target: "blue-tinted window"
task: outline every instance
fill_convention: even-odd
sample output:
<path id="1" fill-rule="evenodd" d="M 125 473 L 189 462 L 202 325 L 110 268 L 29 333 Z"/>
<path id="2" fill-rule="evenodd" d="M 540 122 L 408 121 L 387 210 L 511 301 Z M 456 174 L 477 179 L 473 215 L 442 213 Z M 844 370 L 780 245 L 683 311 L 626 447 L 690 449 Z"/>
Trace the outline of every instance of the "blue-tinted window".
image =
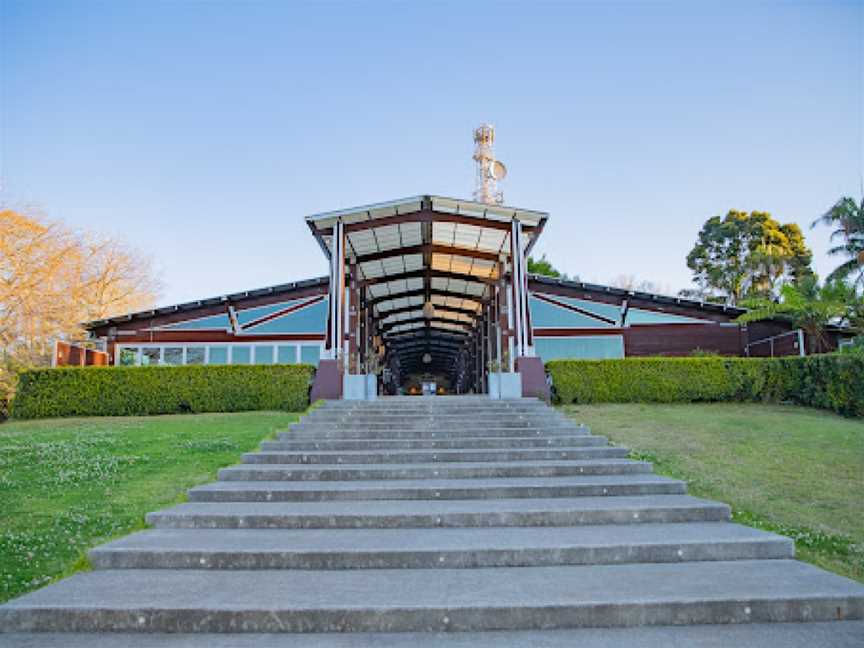
<path id="1" fill-rule="evenodd" d="M 186 364 L 191 365 L 204 364 L 205 358 L 205 347 L 193 347 L 191 346 L 186 348 Z"/>
<path id="2" fill-rule="evenodd" d="M 227 364 L 228 358 L 228 349 L 224 346 L 211 346 L 209 349 L 209 364 L 219 365 L 220 364 Z"/>
<path id="3" fill-rule="evenodd" d="M 232 364 L 250 364 L 251 360 L 251 347 L 247 346 L 234 346 L 232 350 Z"/>
<path id="4" fill-rule="evenodd" d="M 292 364 L 297 362 L 297 348 L 294 344 L 289 346 L 279 346 L 277 352 L 277 362 L 281 364 Z"/>
<path id="5" fill-rule="evenodd" d="M 165 347 L 162 362 L 163 364 L 172 365 L 183 365 L 183 347 Z"/>
<path id="6" fill-rule="evenodd" d="M 320 357 L 320 346 L 301 346 L 301 363 L 317 365 Z"/>
<path id="7" fill-rule="evenodd" d="M 274 346 L 256 346 L 254 349 L 255 364 L 272 364 L 273 362 Z"/>
<path id="8" fill-rule="evenodd" d="M 556 359 L 597 359 L 624 358 L 624 349 L 623 336 L 586 336 L 566 338 L 547 338 L 535 337 L 534 341 L 537 354 L 544 362 Z"/>

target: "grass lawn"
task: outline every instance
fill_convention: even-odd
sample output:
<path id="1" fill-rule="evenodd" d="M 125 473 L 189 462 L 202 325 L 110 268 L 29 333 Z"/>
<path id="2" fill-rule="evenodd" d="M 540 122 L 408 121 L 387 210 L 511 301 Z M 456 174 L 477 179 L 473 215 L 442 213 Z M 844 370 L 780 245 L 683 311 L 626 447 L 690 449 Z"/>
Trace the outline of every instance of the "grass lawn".
<path id="1" fill-rule="evenodd" d="M 253 412 L 247 413 L 47 420 L 11 422 L 0 425 L 0 603 L 86 566 L 86 549 L 144 526 L 144 513 L 184 500 L 186 488 L 214 479 L 218 468 L 238 462 L 241 453 L 256 448 L 260 441 L 297 419 L 299 415 L 280 412 Z"/>
<path id="2" fill-rule="evenodd" d="M 634 457 L 654 461 L 656 472 L 688 481 L 692 495 L 719 500 L 731 504 L 736 521 L 795 537 L 798 557 L 845 576 L 864 582 L 864 420 L 843 418 L 823 411 L 799 407 L 752 404 L 607 404 L 565 406 L 565 413 L 591 427 L 594 433 L 607 436 L 616 444 L 631 447 Z"/>

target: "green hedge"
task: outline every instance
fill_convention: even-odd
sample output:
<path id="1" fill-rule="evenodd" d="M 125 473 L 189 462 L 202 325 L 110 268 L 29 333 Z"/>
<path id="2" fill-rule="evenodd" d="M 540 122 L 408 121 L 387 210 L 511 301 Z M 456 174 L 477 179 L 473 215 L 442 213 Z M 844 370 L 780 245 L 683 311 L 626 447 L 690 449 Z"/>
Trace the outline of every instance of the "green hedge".
<path id="1" fill-rule="evenodd" d="M 619 360 L 558 360 L 547 363 L 547 369 L 552 377 L 556 401 L 562 403 L 633 402 L 764 401 L 776 402 L 785 401 L 831 410 L 847 416 L 864 416 L 864 357 L 853 354 L 828 354 L 811 356 L 768 359 L 691 357 L 685 358 L 634 358 Z"/>
<path id="2" fill-rule="evenodd" d="M 78 416 L 115 416 L 168 414 L 192 412 L 225 412 L 255 410 L 277 410 L 300 411 L 308 407 L 310 382 L 315 370 L 311 365 L 244 365 L 212 366 L 99 367 L 70 367 L 30 370 L 20 373 L 17 394 L 12 402 L 11 417 L 19 419 Z"/>

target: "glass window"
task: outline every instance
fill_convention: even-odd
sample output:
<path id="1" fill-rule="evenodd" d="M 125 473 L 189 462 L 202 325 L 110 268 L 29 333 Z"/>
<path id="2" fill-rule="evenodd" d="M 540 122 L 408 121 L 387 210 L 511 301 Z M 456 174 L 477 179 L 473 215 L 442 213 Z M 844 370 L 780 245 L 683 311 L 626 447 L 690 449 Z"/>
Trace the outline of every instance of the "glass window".
<path id="1" fill-rule="evenodd" d="M 278 353 L 277 362 L 281 364 L 292 364 L 297 362 L 297 348 L 294 344 L 290 346 L 279 346 L 277 353 Z"/>
<path id="2" fill-rule="evenodd" d="M 205 351 L 204 347 L 187 347 L 186 352 L 186 364 L 190 365 L 197 364 L 204 364 L 205 358 Z"/>
<path id="3" fill-rule="evenodd" d="M 272 364 L 273 362 L 274 346 L 254 346 L 255 364 Z"/>
<path id="4" fill-rule="evenodd" d="M 228 360 L 228 349 L 224 346 L 211 346 L 209 349 L 209 364 L 227 364 Z"/>
<path id="5" fill-rule="evenodd" d="M 121 348 L 119 352 L 119 364 L 125 366 L 134 366 L 137 362 L 137 358 L 138 348 Z"/>
<path id="6" fill-rule="evenodd" d="M 232 364 L 250 364 L 251 358 L 251 347 L 247 346 L 234 346 L 232 349 Z"/>
<path id="7" fill-rule="evenodd" d="M 183 365 L 183 347 L 165 347 L 162 362 L 168 365 Z"/>
<path id="8" fill-rule="evenodd" d="M 158 347 L 145 347 L 142 349 L 141 362 L 142 365 L 156 365 L 160 364 L 161 354 L 161 349 Z"/>
<path id="9" fill-rule="evenodd" d="M 318 365 L 320 354 L 320 346 L 301 346 L 301 362 L 305 364 L 312 364 L 316 366 Z"/>

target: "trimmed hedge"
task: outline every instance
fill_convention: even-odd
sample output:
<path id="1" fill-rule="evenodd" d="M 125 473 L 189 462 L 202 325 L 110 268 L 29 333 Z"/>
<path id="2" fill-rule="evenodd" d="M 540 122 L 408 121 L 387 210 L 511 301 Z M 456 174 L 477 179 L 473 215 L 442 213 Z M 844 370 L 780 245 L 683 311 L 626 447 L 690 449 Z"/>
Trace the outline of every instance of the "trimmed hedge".
<path id="1" fill-rule="evenodd" d="M 225 412 L 259 410 L 303 411 L 309 404 L 309 388 L 315 369 L 310 365 L 257 365 L 197 366 L 115 367 L 69 367 L 30 370 L 20 373 L 17 393 L 11 405 L 11 418 L 28 419 L 53 417 L 150 415 L 198 412 Z"/>
<path id="2" fill-rule="evenodd" d="M 856 354 L 828 354 L 805 357 L 790 357 L 769 359 L 688 357 L 684 358 L 632 358 L 620 360 L 558 360 L 547 363 L 547 369 L 552 377 L 557 403 L 634 402 L 767 401 L 771 402 L 788 401 L 829 410 L 848 416 L 864 416 L 864 357 Z"/>

